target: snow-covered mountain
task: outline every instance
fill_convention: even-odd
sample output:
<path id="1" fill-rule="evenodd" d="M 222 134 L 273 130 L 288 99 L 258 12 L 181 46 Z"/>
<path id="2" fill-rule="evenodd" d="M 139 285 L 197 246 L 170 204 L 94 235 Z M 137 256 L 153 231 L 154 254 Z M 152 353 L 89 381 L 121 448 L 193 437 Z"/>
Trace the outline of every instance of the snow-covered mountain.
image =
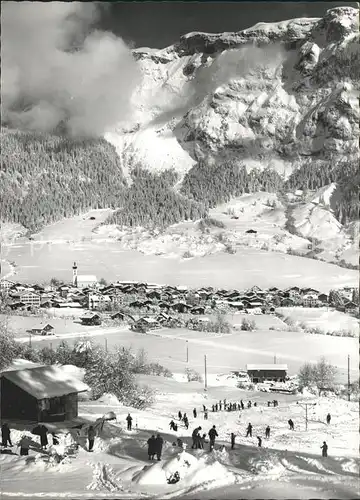
<path id="1" fill-rule="evenodd" d="M 133 96 L 134 113 L 132 122 L 120 124 L 117 131 L 106 134 L 106 139 L 117 147 L 125 173 L 137 163 L 152 170 L 176 169 L 182 177 L 199 159 L 210 163 L 231 159 L 245 164 L 248 169 L 271 167 L 286 176 L 303 165 L 320 165 L 324 162 L 338 163 L 345 160 L 356 160 L 358 154 L 359 122 L 359 39 L 358 10 L 346 6 L 328 10 L 324 18 L 303 18 L 274 23 L 259 23 L 253 27 L 236 33 L 211 34 L 196 32 L 185 35 L 175 44 L 162 50 L 144 48 L 133 51 L 142 71 L 142 83 Z"/>

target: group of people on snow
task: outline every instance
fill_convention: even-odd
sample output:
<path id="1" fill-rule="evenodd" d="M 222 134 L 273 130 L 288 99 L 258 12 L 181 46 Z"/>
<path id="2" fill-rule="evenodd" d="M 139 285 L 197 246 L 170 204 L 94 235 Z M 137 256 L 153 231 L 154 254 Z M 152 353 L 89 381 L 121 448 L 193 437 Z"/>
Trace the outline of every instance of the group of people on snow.
<path id="1" fill-rule="evenodd" d="M 148 440 L 147 442 L 148 446 L 148 454 L 149 460 L 154 460 L 154 456 L 156 455 L 158 461 L 162 460 L 161 459 L 163 443 L 164 441 L 160 434 L 159 434 L 155 437 L 154 433 Z"/>

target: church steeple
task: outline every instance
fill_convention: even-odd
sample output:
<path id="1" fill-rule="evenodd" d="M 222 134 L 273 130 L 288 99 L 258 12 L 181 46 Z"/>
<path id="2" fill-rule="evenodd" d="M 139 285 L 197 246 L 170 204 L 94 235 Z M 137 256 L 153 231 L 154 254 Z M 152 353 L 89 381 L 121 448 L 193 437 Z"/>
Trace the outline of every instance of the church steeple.
<path id="1" fill-rule="evenodd" d="M 73 284 L 76 288 L 77 286 L 77 265 L 75 261 L 72 268 L 73 270 Z"/>

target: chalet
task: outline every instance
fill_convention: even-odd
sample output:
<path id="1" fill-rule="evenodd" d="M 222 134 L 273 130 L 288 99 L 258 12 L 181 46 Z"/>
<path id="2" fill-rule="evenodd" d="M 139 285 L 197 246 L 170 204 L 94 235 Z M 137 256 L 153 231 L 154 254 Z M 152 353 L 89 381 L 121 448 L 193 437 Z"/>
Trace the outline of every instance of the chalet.
<path id="1" fill-rule="evenodd" d="M 320 292 L 318 290 L 310 288 L 303 288 L 302 287 L 301 292 L 302 295 L 311 294 L 318 296 Z"/>
<path id="2" fill-rule="evenodd" d="M 20 294 L 19 295 L 19 300 L 29 306 L 32 307 L 37 308 L 35 307 L 40 307 L 41 299 L 39 294 L 32 292 L 25 291 Z"/>
<path id="3" fill-rule="evenodd" d="M 25 303 L 21 301 L 13 301 L 8 303 L 8 307 L 12 310 L 26 309 L 25 308 L 27 307 Z"/>
<path id="4" fill-rule="evenodd" d="M 288 368 L 286 364 L 247 364 L 246 367 L 247 373 L 253 383 L 257 383 L 267 381 L 271 381 L 284 382 L 287 375 Z"/>
<path id="5" fill-rule="evenodd" d="M 80 319 L 83 325 L 92 326 L 97 325 L 101 325 L 101 318 L 99 314 L 89 312 L 80 317 Z"/>
<path id="6" fill-rule="evenodd" d="M 126 318 L 126 314 L 122 312 L 119 311 L 114 313 L 110 316 L 112 320 L 117 320 L 124 321 Z"/>
<path id="7" fill-rule="evenodd" d="M 161 309 L 168 310 L 171 306 L 172 305 L 168 302 L 165 302 L 163 301 L 157 304 L 157 306 Z"/>
<path id="8" fill-rule="evenodd" d="M 184 302 L 178 302 L 176 303 L 171 305 L 171 308 L 179 313 L 186 313 L 192 307 Z"/>
<path id="9" fill-rule="evenodd" d="M 261 308 L 263 304 L 263 301 L 257 300 L 253 300 L 249 301 L 248 309 L 249 308 L 253 309 L 256 308 Z"/>
<path id="10" fill-rule="evenodd" d="M 328 298 L 329 298 L 327 294 L 324 293 L 320 293 L 318 296 L 318 300 L 323 303 L 328 303 Z"/>
<path id="11" fill-rule="evenodd" d="M 1 281 L 0 279 L 0 291 L 4 293 L 8 293 L 11 288 L 15 286 L 15 282 L 6 279 L 2 279 Z"/>
<path id="12" fill-rule="evenodd" d="M 46 325 L 40 325 L 36 327 L 30 328 L 32 329 L 27 330 L 27 333 L 29 333 L 33 335 L 43 335 L 41 336 L 49 335 L 53 335 L 54 328 L 53 326 L 49 324 L 44 324 Z"/>
<path id="13" fill-rule="evenodd" d="M 295 286 L 290 288 L 289 288 L 285 290 L 285 292 L 286 296 L 293 299 L 297 299 L 300 298 L 300 288 Z"/>
<path id="14" fill-rule="evenodd" d="M 160 326 L 158 322 L 155 318 L 142 317 L 135 322 L 134 326 L 137 327 L 142 327 L 146 329 L 155 329 L 160 328 Z"/>
<path id="15" fill-rule="evenodd" d="M 43 308 L 48 308 L 52 307 L 52 301 L 49 299 L 41 299 L 40 307 Z"/>
<path id="16" fill-rule="evenodd" d="M 7 370 L 0 372 L 1 401 L 0 406 L 0 419 L 19 420 L 38 422 L 51 422 L 69 420 L 78 417 L 78 394 L 89 390 L 88 386 L 79 380 L 64 366 L 41 366 L 35 365 L 34 367 L 19 369 L 14 369 L 10 366 Z"/>
<path id="17" fill-rule="evenodd" d="M 239 310 L 243 310 L 244 308 L 244 303 L 241 301 L 229 301 L 228 300 L 227 305 L 233 309 Z"/>
<path id="18" fill-rule="evenodd" d="M 318 296 L 314 294 L 310 294 L 310 293 L 302 296 L 302 305 L 305 307 L 316 307 L 318 304 Z"/>
<path id="19" fill-rule="evenodd" d="M 191 314 L 195 314 L 204 315 L 205 313 L 205 307 L 197 306 L 195 307 L 193 307 L 190 311 Z"/>
<path id="20" fill-rule="evenodd" d="M 147 292 L 147 297 L 150 299 L 160 300 L 161 299 L 161 295 L 158 291 L 154 290 Z"/>
<path id="21" fill-rule="evenodd" d="M 55 302 L 54 303 L 54 307 L 61 308 L 82 308 L 82 304 L 78 303 L 80 302 L 69 301 L 71 302 L 65 301 L 61 302 L 57 301 Z"/>
<path id="22" fill-rule="evenodd" d="M 99 307 L 100 305 L 104 305 L 111 302 L 111 300 L 109 296 L 105 294 L 95 294 L 89 293 L 88 298 L 88 307 L 89 309 L 93 309 Z"/>
<path id="23" fill-rule="evenodd" d="M 351 301 L 349 301 L 345 303 L 344 306 L 345 311 L 349 311 L 358 310 L 358 305 L 355 303 Z"/>
<path id="24" fill-rule="evenodd" d="M 291 307 L 295 305 L 295 303 L 293 299 L 289 298 L 283 298 L 281 301 L 281 306 L 284 307 Z"/>

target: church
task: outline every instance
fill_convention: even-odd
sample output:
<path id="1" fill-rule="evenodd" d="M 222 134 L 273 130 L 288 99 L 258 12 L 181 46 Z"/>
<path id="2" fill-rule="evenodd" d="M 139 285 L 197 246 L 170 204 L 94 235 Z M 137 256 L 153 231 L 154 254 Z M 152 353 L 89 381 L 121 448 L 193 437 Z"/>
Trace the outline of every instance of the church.
<path id="1" fill-rule="evenodd" d="M 74 286 L 80 289 L 92 287 L 96 287 L 98 285 L 98 281 L 95 275 L 78 275 L 77 272 L 77 266 L 76 262 L 74 262 L 73 269 L 73 286 Z"/>

